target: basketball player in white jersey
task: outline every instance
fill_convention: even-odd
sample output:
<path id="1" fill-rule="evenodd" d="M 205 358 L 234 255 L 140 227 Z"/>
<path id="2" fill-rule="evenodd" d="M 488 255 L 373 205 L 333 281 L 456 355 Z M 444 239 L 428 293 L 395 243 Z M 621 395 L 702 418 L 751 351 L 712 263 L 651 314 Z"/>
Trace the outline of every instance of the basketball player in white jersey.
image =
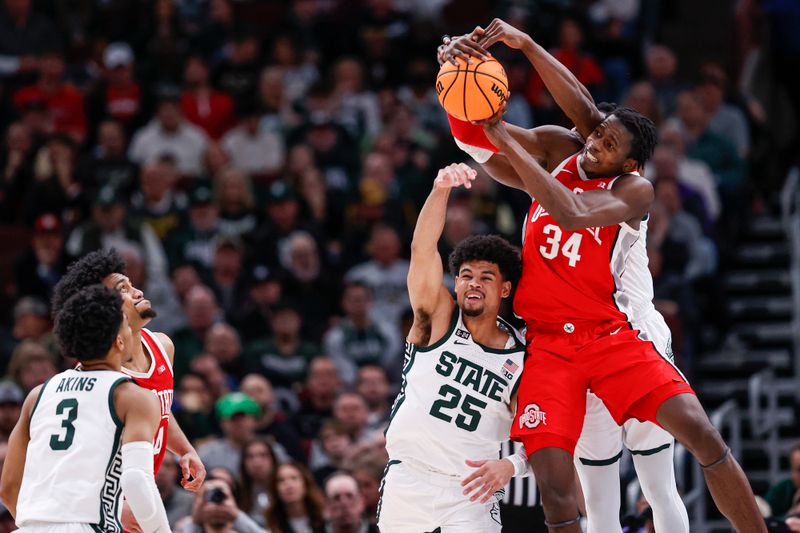
<path id="1" fill-rule="evenodd" d="M 82 362 L 82 370 L 71 369 L 56 375 L 31 391 L 24 403 L 20 417 L 12 433 L 0 483 L 0 495 L 22 533 L 121 532 L 121 495 L 123 490 L 142 532 L 169 532 L 167 517 L 154 480 L 152 437 L 160 421 L 160 407 L 156 398 L 148 391 L 139 387 L 120 371 L 122 359 L 129 355 L 131 332 L 119 295 L 100 285 L 86 289 L 65 302 L 55 324 L 55 332 L 64 354 Z"/>
<path id="2" fill-rule="evenodd" d="M 378 509 L 378 525 L 382 533 L 399 533 L 439 531 L 449 533 L 501 532 L 498 501 L 470 502 L 459 482 L 472 469 L 465 463 L 468 458 L 495 458 L 508 437 L 515 407 L 515 393 L 524 360 L 524 343 L 518 333 L 497 315 L 502 301 L 508 297 L 520 271 L 521 263 L 519 252 L 503 239 L 495 236 L 472 236 L 458 245 L 448 261 L 455 280 L 456 302 L 443 283 L 443 266 L 436 246 L 443 230 L 450 189 L 460 185 L 470 188 L 476 172 L 463 164 L 454 164 L 440 170 L 416 224 L 412 245 L 408 286 L 414 321 L 407 340 L 401 391 L 395 401 L 386 435 L 389 459 L 381 486 L 382 497 Z M 524 459 L 519 466 L 523 472 L 526 466 Z"/>
<path id="3" fill-rule="evenodd" d="M 123 298 L 123 309 L 129 321 L 133 337 L 130 359 L 123 361 L 122 372 L 128 375 L 140 386 L 150 390 L 158 396 L 162 408 L 161 421 L 154 437 L 154 471 L 157 472 L 168 450 L 179 456 L 183 475 L 181 483 L 185 489 L 193 492 L 199 489 L 205 477 L 205 469 L 196 451 L 184 434 L 171 412 L 173 389 L 172 365 L 174 357 L 174 346 L 169 336 L 161 332 L 154 332 L 144 327 L 156 316 L 156 312 L 140 290 L 133 286 L 125 273 L 125 262 L 114 249 L 91 252 L 70 265 L 67 272 L 55 287 L 52 303 L 54 317 L 59 313 L 61 305 L 74 294 L 93 284 L 102 284 L 117 291 Z M 136 533 L 136 527 L 129 510 L 125 505 L 123 512 L 123 522 L 127 532 Z"/>

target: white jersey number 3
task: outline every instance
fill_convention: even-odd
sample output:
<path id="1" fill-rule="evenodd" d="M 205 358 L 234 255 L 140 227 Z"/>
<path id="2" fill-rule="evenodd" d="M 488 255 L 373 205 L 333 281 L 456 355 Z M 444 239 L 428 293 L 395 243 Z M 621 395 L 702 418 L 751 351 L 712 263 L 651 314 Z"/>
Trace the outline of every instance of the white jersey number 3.
<path id="1" fill-rule="evenodd" d="M 581 258 L 579 250 L 582 239 L 582 234 L 577 232 L 569 236 L 562 246 L 561 241 L 563 233 L 560 227 L 552 224 L 548 224 L 543 228 L 543 232 L 547 237 L 547 245 L 543 245 L 539 247 L 541 255 L 547 259 L 552 260 L 558 255 L 560 249 L 562 255 L 567 258 L 570 267 L 575 267 L 577 263 Z"/>

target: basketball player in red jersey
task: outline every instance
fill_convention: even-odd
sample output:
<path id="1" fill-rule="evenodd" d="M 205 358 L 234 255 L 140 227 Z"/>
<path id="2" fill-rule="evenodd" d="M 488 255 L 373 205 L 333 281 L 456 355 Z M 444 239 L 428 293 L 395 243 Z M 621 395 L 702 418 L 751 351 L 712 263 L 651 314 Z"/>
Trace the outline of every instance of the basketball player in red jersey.
<path id="1" fill-rule="evenodd" d="M 179 456 L 183 477 L 181 484 L 187 490 L 194 492 L 200 488 L 206 475 L 205 469 L 196 451 L 182 431 L 171 412 L 174 384 L 172 369 L 174 354 L 174 346 L 169 336 L 160 332 L 153 332 L 144 327 L 157 315 L 140 289 L 135 288 L 125 274 L 125 263 L 116 251 L 99 250 L 88 254 L 72 264 L 55 288 L 52 303 L 53 316 L 57 314 L 63 303 L 73 295 L 89 286 L 100 283 L 119 292 L 123 299 L 123 309 L 128 317 L 133 337 L 132 359 L 123 362 L 122 372 L 132 377 L 137 384 L 152 391 L 158 398 L 161 406 L 161 420 L 153 442 L 154 456 L 154 473 L 158 472 L 167 450 Z M 140 530 L 126 505 L 123 509 L 123 525 L 127 531 L 134 533 Z"/>
<path id="2" fill-rule="evenodd" d="M 524 53 L 539 74 L 558 105 L 575 124 L 577 132 L 550 125 L 525 131 L 500 121 L 504 108 L 480 128 L 451 120 L 455 138 L 499 182 L 527 191 L 533 200 L 524 228 L 523 273 L 514 302 L 515 311 L 527 322 L 528 359 L 524 370 L 512 438 L 523 441 L 540 488 L 550 532 L 579 533 L 572 454 L 580 434 L 586 406 L 586 389 L 591 389 L 604 403 L 619 425 L 630 419 L 656 422 L 683 443 L 703 466 L 707 484 L 719 509 L 739 532 L 766 532 L 746 477 L 680 372 L 653 347 L 652 282 L 648 271 L 644 244 L 647 215 L 655 195 L 651 184 L 638 174 L 655 146 L 655 129 L 650 121 L 630 109 L 618 108 L 606 116 L 597 109 L 588 93 L 569 71 L 524 33 L 496 18 L 489 26 L 453 40 L 439 52 L 444 59 L 488 56 L 487 48 L 499 41 Z"/>

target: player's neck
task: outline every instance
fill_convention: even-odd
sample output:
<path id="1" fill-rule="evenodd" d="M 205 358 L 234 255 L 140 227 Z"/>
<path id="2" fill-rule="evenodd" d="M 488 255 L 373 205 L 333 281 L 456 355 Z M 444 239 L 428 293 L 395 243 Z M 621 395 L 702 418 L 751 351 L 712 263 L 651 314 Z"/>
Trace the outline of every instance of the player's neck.
<path id="1" fill-rule="evenodd" d="M 99 360 L 87 361 L 81 362 L 81 371 L 85 372 L 96 371 L 120 371 L 120 366 L 116 366 L 112 363 L 105 359 L 101 359 Z"/>
<path id="2" fill-rule="evenodd" d="M 479 317 L 471 317 L 462 313 L 462 320 L 472 336 L 473 340 L 479 344 L 496 349 L 501 349 L 505 348 L 509 335 L 499 328 L 498 329 L 496 316 L 492 316 L 486 313 L 482 313 Z"/>
<path id="3" fill-rule="evenodd" d="M 132 330 L 132 357 L 131 361 L 125 364 L 125 367 L 130 370 L 137 372 L 146 372 L 149 368 L 151 364 L 150 357 L 144 347 L 140 329 Z"/>

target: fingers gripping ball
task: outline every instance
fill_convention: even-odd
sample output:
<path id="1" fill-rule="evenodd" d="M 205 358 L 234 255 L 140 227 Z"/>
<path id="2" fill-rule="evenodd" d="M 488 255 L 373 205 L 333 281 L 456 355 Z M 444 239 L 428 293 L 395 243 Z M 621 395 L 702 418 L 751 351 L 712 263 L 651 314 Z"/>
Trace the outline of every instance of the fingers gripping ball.
<path id="1" fill-rule="evenodd" d="M 437 76 L 436 90 L 440 103 L 449 114 L 456 118 L 466 121 L 475 121 L 488 119 L 496 113 L 508 97 L 508 83 L 506 74 L 501 64 L 496 60 L 492 58 L 482 61 L 473 57 L 472 65 L 459 58 L 457 66 L 448 61 L 443 64 Z"/>

